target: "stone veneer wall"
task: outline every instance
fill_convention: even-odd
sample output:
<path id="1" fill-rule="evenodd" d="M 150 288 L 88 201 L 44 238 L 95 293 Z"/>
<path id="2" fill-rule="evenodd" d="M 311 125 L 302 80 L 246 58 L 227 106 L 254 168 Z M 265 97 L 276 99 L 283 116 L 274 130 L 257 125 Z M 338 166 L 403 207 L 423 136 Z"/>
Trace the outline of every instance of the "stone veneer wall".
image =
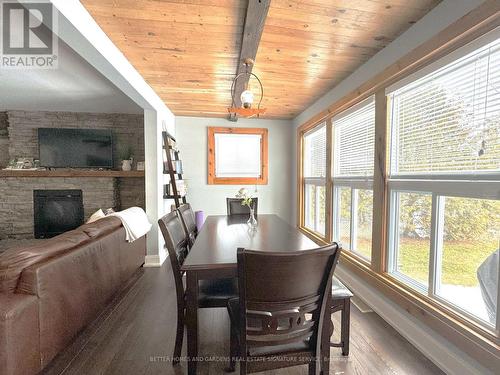
<path id="1" fill-rule="evenodd" d="M 13 238 L 33 238 L 34 234 L 33 197 L 33 190 L 44 189 L 77 189 L 82 190 L 83 195 L 84 215 L 84 220 L 88 220 L 89 216 L 100 208 L 116 208 L 118 204 L 117 197 L 116 180 L 112 178 L 103 177 L 95 178 L 6 178 L 0 179 L 0 239 Z"/>
<path id="2" fill-rule="evenodd" d="M 37 128 L 68 128 L 113 129 L 114 143 L 115 168 L 120 167 L 119 152 L 124 146 L 131 145 L 136 161 L 144 161 L 144 128 L 143 115 L 121 114 L 84 113 L 72 112 L 57 112 L 7 111 L 8 122 L 9 152 L 10 158 L 29 157 L 37 159 L 39 154 Z"/>
<path id="3" fill-rule="evenodd" d="M 33 189 L 82 189 L 85 220 L 94 212 L 100 208 L 108 208 L 123 209 L 133 206 L 145 207 L 145 183 L 143 178 L 6 178 L 0 179 L 0 239 L 11 238 L 33 238 Z M 6 166 L 9 159 L 23 157 L 38 158 L 38 143 L 37 128 L 79 128 L 112 129 L 114 137 L 114 158 L 115 168 L 120 168 L 119 151 L 123 146 L 130 145 L 136 161 L 144 161 L 144 128 L 142 115 L 57 112 L 9 111 L 0 113 L 0 167 Z"/>
<path id="4" fill-rule="evenodd" d="M 6 112 L 0 112 L 0 168 L 7 167 L 9 160 L 9 155 L 8 146 L 9 142 L 8 135 L 8 121 Z"/>
<path id="5" fill-rule="evenodd" d="M 117 183 L 118 201 L 119 205 L 118 209 L 123 209 L 135 206 L 145 208 L 145 182 L 143 178 L 118 178 Z"/>

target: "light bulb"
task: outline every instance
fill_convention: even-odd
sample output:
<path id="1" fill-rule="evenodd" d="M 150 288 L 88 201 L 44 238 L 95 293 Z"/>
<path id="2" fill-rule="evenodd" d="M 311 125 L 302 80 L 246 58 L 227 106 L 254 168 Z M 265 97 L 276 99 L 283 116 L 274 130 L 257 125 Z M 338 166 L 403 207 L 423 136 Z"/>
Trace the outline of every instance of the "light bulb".
<path id="1" fill-rule="evenodd" d="M 242 92 L 241 97 L 241 101 L 244 108 L 250 108 L 252 105 L 254 98 L 253 94 L 250 90 L 246 90 Z"/>

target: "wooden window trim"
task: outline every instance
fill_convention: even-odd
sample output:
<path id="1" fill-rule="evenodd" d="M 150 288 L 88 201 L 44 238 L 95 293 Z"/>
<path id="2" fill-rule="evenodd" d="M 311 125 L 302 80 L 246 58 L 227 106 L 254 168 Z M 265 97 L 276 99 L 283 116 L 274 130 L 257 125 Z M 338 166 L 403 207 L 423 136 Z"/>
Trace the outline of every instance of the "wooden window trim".
<path id="1" fill-rule="evenodd" d="M 341 265 L 379 291 L 410 314 L 418 319 L 489 369 L 495 370 L 498 360 L 498 352 L 500 348 L 500 340 L 491 332 L 486 330 L 475 322 L 460 315 L 447 306 L 418 293 L 405 284 L 401 282 L 387 273 L 379 273 L 373 270 L 365 260 L 351 252 L 342 252 L 340 260 Z M 330 243 L 303 228 L 298 229 L 321 247 Z"/>
<path id="2" fill-rule="evenodd" d="M 325 235 L 323 236 L 319 233 L 310 229 L 305 226 L 305 213 L 303 208 L 304 202 L 305 179 L 303 173 L 303 167 L 304 134 L 310 131 L 317 127 L 325 126 L 326 132 L 326 149 L 327 155 L 331 155 L 332 152 L 330 139 L 332 134 L 332 126 L 331 119 L 326 119 L 304 130 L 297 135 L 297 148 L 300 161 L 297 165 L 297 202 L 298 206 L 297 213 L 297 227 L 303 232 L 315 241 L 327 244 L 330 237 L 331 239 L 331 202 L 327 199 L 331 194 L 332 190 L 331 177 L 332 168 L 331 159 L 327 157 L 326 162 L 325 193 L 325 211 L 327 214 L 325 218 Z"/>
<path id="3" fill-rule="evenodd" d="M 376 95 L 376 147 L 375 152 L 377 163 L 374 176 L 374 216 L 383 220 L 374 220 L 372 238 L 372 260 L 371 264 L 350 252 L 342 252 L 341 262 L 352 272 L 378 289 L 383 294 L 478 361 L 495 372 L 500 346 L 498 332 L 489 331 L 480 325 L 437 301 L 416 292 L 387 273 L 385 258 L 387 254 L 386 238 L 387 182 L 387 160 L 388 154 L 387 125 L 387 101 L 381 101 L 382 94 L 385 98 L 385 89 L 391 85 L 494 29 L 500 25 L 500 4 L 494 0 L 488 0 L 419 46 L 378 74 L 297 128 L 297 224 L 302 232 L 321 245 L 331 242 L 331 230 L 328 237 L 320 238 L 303 227 L 303 181 L 302 168 L 303 152 L 302 137 L 304 133 L 339 113 L 372 95 Z M 327 149 L 331 150 L 331 139 L 327 139 Z M 331 208 L 327 213 L 327 219 L 332 216 Z M 329 178 L 327 185 L 332 182 Z"/>
<path id="4" fill-rule="evenodd" d="M 268 128 L 243 128 L 221 127 L 208 127 L 208 185 L 264 185 L 268 184 Z M 230 177 L 220 178 L 215 176 L 215 134 L 244 134 L 261 135 L 262 139 L 261 146 L 261 176 L 257 178 L 239 177 Z"/>

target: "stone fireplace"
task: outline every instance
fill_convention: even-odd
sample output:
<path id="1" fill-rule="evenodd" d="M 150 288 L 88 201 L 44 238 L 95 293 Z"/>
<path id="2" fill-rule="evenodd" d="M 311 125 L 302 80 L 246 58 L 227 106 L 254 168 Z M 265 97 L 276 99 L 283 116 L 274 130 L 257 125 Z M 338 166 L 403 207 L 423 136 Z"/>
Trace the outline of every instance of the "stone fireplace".
<path id="1" fill-rule="evenodd" d="M 82 191 L 77 189 L 70 190 L 34 190 L 33 194 L 34 208 L 34 234 L 35 238 L 49 238 L 76 228 L 83 224 L 84 220 Z"/>
<path id="2" fill-rule="evenodd" d="M 81 176 L 76 171 L 62 177 L 44 176 L 0 177 L 0 240 L 9 238 L 22 239 L 34 238 L 35 232 L 34 221 L 34 190 L 82 190 L 83 220 L 86 221 L 90 215 L 99 209 L 113 208 L 118 210 L 133 206 L 145 207 L 145 194 L 144 177 L 129 178 L 121 176 L 117 177 L 97 174 L 99 176 Z M 57 112 L 6 111 L 0 113 L 0 169 L 4 167 L 9 159 L 23 157 L 38 158 L 37 128 L 78 128 L 113 129 L 116 170 L 119 165 L 119 153 L 121 145 L 130 145 L 133 150 L 136 161 L 144 161 L 144 128 L 142 115 Z"/>
<path id="3" fill-rule="evenodd" d="M 80 178 L 47 178 L 43 177 L 35 178 L 8 178 L 0 179 L 0 239 L 11 238 L 33 238 L 35 233 L 34 228 L 34 190 L 82 190 L 82 196 L 84 221 L 100 208 L 118 208 L 118 198 L 116 188 L 116 179 L 106 177 L 92 178 L 88 177 Z"/>

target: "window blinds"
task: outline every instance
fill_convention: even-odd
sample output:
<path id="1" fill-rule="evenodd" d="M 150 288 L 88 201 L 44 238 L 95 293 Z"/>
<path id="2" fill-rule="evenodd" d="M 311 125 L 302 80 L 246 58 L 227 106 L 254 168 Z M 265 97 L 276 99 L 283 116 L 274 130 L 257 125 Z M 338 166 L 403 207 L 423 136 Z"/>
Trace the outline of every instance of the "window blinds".
<path id="1" fill-rule="evenodd" d="M 333 118 L 334 134 L 334 177 L 373 177 L 374 159 L 375 119 L 375 105 L 373 97 L 359 105 Z"/>
<path id="2" fill-rule="evenodd" d="M 261 146 L 262 136 L 257 134 L 231 134 L 221 133 L 215 135 L 215 158 L 216 162 L 215 171 L 216 177 L 244 177 L 257 178 L 261 176 Z"/>
<path id="3" fill-rule="evenodd" d="M 391 174 L 439 174 L 480 171 L 500 171 L 500 38 L 496 40 L 390 93 L 392 134 L 391 151 Z"/>
<path id="4" fill-rule="evenodd" d="M 304 135 L 304 177 L 309 178 L 320 177 L 324 178 L 326 175 L 326 126 L 323 125 Z"/>

